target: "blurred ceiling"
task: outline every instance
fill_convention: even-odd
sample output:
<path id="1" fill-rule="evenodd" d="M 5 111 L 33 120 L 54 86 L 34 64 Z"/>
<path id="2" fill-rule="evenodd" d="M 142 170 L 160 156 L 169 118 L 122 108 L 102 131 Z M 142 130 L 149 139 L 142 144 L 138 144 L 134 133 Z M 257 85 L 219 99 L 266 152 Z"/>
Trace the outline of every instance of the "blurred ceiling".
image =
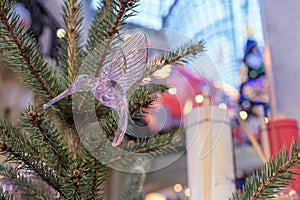
<path id="1" fill-rule="evenodd" d="M 207 53 L 216 67 L 218 74 L 211 77 L 218 77 L 218 79 L 235 87 L 239 84 L 237 80 L 247 38 L 246 28 L 247 24 L 253 31 L 253 37 L 258 43 L 259 47 L 263 47 L 264 43 L 261 17 L 260 6 L 261 0 L 255 0 L 251 1 L 245 0 L 199 0 L 195 1 L 177 0 L 140 0 L 140 5 L 136 9 L 139 13 L 138 15 L 130 18 L 127 22 L 139 25 L 146 28 L 159 29 L 163 28 L 175 30 L 189 38 L 196 40 L 204 40 L 206 45 Z M 96 8 L 97 0 L 92 0 L 92 7 Z M 169 39 L 169 44 L 175 40 Z M 165 37 L 168 41 L 168 36 Z M 206 70 L 210 70 L 208 67 Z"/>

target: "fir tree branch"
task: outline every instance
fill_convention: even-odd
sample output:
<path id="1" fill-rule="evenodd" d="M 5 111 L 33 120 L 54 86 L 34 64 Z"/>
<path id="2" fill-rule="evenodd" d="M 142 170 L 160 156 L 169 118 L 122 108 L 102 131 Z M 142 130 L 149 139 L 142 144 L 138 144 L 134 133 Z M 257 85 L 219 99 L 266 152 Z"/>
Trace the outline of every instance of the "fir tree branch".
<path id="1" fill-rule="evenodd" d="M 0 200 L 14 200 L 15 199 L 13 195 L 8 192 L 8 191 L 4 189 L 2 185 L 0 185 Z"/>
<path id="2" fill-rule="evenodd" d="M 250 200 L 267 199 L 274 198 L 274 195 L 288 185 L 289 185 L 289 181 L 293 180 L 292 174 L 293 175 L 296 173 L 290 168 L 293 166 L 297 166 L 299 162 L 300 158 L 300 149 L 296 146 L 294 141 L 293 141 L 290 148 L 290 154 L 286 148 L 283 148 L 276 157 L 269 161 L 262 167 L 260 171 L 257 171 L 247 178 L 244 185 L 242 189 L 242 194 L 237 194 L 239 193 L 233 194 L 232 200 Z"/>
<path id="3" fill-rule="evenodd" d="M 120 8 L 117 13 L 116 17 L 115 17 L 111 26 L 107 32 L 107 37 L 103 47 L 101 47 L 105 49 L 104 50 L 99 59 L 98 66 L 100 66 L 96 68 L 94 76 L 98 75 L 102 66 L 103 66 L 106 58 L 109 52 L 110 47 L 116 33 L 117 35 L 119 28 L 120 24 L 121 26 L 122 19 L 128 7 L 132 7 L 137 2 L 134 0 L 121 0 L 120 3 Z"/>
<path id="4" fill-rule="evenodd" d="M 45 140 L 49 145 L 55 156 L 57 157 L 58 161 L 66 171 L 67 169 L 67 163 L 64 163 L 62 160 L 62 159 L 61 155 L 60 155 L 55 147 L 55 145 L 49 137 L 48 138 L 49 133 L 45 130 L 43 128 L 41 125 L 41 124 L 40 120 L 36 125 L 38 128 L 40 132 Z"/>
<path id="5" fill-rule="evenodd" d="M 198 43 L 192 44 L 187 44 L 177 49 L 177 50 L 162 54 L 159 59 L 156 60 L 150 63 L 146 71 L 139 79 L 135 81 L 135 85 L 136 84 L 140 82 L 145 78 L 149 76 L 158 70 L 169 64 L 174 63 L 181 61 L 186 61 L 191 55 L 194 56 L 204 51 L 204 48 L 203 41 L 199 41 Z"/>
<path id="6" fill-rule="evenodd" d="M 6 184 L 10 184 L 14 187 L 13 188 L 18 190 L 17 195 L 18 196 L 23 199 L 32 198 L 36 199 L 45 200 L 50 200 L 54 198 L 54 194 L 49 193 L 49 191 L 45 191 L 45 188 L 42 188 L 40 184 L 35 184 L 19 172 L 15 170 L 11 167 L 8 165 L 4 165 L 0 162 L 0 175 L 2 175 L 3 176 L 2 181 L 5 181 Z"/>
<path id="7" fill-rule="evenodd" d="M 1 129 L 0 138 L 0 152 L 7 157 L 6 161 L 11 161 L 17 163 L 20 168 L 31 170 L 44 181 L 64 196 L 63 191 L 61 191 L 61 187 L 59 182 L 61 178 L 55 174 L 50 166 L 43 162 L 46 160 L 39 157 L 43 156 L 39 151 L 35 149 L 35 145 L 27 139 L 26 135 L 22 133 L 17 129 L 12 126 L 6 119 L 0 118 L 0 131 Z M 40 155 L 35 156 L 39 153 Z"/>
<path id="8" fill-rule="evenodd" d="M 70 0 L 65 2 L 63 8 L 64 13 L 63 14 L 64 23 L 66 28 L 66 36 L 64 39 L 64 46 L 61 50 L 61 66 L 64 70 L 67 75 L 68 83 L 68 87 L 72 84 L 77 74 L 78 68 L 81 64 L 83 55 L 83 51 L 80 45 L 80 41 L 82 33 L 81 22 L 82 24 L 82 3 L 78 3 L 78 0 Z"/>
<path id="9" fill-rule="evenodd" d="M 147 113 L 146 109 L 151 108 L 152 103 L 156 100 L 157 96 L 156 97 L 156 93 L 160 93 L 165 91 L 168 87 L 164 85 L 160 85 L 154 84 L 153 85 L 149 85 L 141 86 L 132 92 L 132 94 L 128 94 L 129 97 L 130 95 L 128 110 L 129 108 L 129 114 L 133 120 L 137 123 L 140 123 L 140 119 L 142 118 L 144 114 L 148 114 Z M 97 115 L 99 119 L 106 119 L 106 123 L 103 125 L 103 129 L 104 129 L 107 136 L 113 136 L 118 127 L 117 123 L 114 116 L 113 115 L 113 111 L 105 108 L 101 107 L 101 103 L 97 103 L 96 107 Z"/>
<path id="10" fill-rule="evenodd" d="M 133 167 L 133 168 L 129 174 L 128 175 L 126 183 L 123 191 L 120 195 L 120 200 L 128 200 L 126 199 L 135 200 L 142 200 L 143 198 L 142 191 L 142 187 L 146 177 L 146 170 L 149 166 L 149 162 L 146 160 L 141 164 Z"/>
<path id="11" fill-rule="evenodd" d="M 99 74 L 101 69 L 109 60 L 107 59 L 116 45 L 119 40 L 115 41 L 116 37 L 119 33 L 119 29 L 125 24 L 124 21 L 126 19 L 130 16 L 133 16 L 135 11 L 131 11 L 135 8 L 137 0 L 110 0 L 108 1 L 103 1 L 102 8 L 97 11 L 89 33 L 89 38 L 87 42 L 87 47 L 88 53 L 85 59 L 85 65 L 81 67 L 85 70 L 83 72 L 91 75 L 96 77 L 100 75 Z M 87 93 L 81 96 L 81 100 L 79 104 L 79 110 L 82 110 L 83 106 L 86 105 Z"/>
<path id="12" fill-rule="evenodd" d="M 37 79 L 40 82 L 41 86 L 47 93 L 50 97 L 50 98 L 54 98 L 55 96 L 50 90 L 50 89 L 44 80 L 39 74 L 39 70 L 35 67 L 33 63 L 29 57 L 26 51 L 23 47 L 15 31 L 11 26 L 9 21 L 5 14 L 1 10 L 0 15 L 1 21 L 4 22 L 5 26 L 7 30 L 11 35 L 12 40 L 14 41 L 17 46 L 21 56 L 23 57 L 26 63 L 26 64 L 31 72 Z"/>
<path id="13" fill-rule="evenodd" d="M 37 45 L 36 41 L 32 35 L 27 35 L 25 29 L 19 22 L 19 15 L 15 13 L 12 7 L 14 2 L 12 1 L 4 0 L 0 2 L 0 20 L 1 18 L 0 34 L 2 39 L 1 43 L 6 43 L 5 49 L 0 50 L 2 54 L 10 64 L 17 66 L 15 70 L 19 71 L 25 76 L 23 80 L 28 85 L 32 88 L 34 92 L 42 96 L 47 101 L 55 97 L 58 92 L 59 87 L 55 78 L 51 76 L 48 69 L 43 57 L 40 53 L 39 45 Z M 67 116 L 67 113 L 61 104 L 57 102 L 57 106 L 63 115 Z M 51 88 L 49 84 L 52 84 Z M 16 50 L 18 52 L 16 55 Z M 23 67 L 24 64 L 26 68 Z M 47 73 L 47 77 L 45 76 Z"/>
<path id="14" fill-rule="evenodd" d="M 72 199 L 76 200 L 83 199 L 90 199 L 84 197 L 89 196 L 90 192 L 88 189 L 89 188 L 87 182 L 89 178 L 87 178 L 88 174 L 87 175 L 83 172 L 88 172 L 86 168 L 84 167 L 83 163 L 73 162 L 71 166 L 70 164 L 69 170 L 66 175 L 64 179 L 65 184 L 64 182 L 62 185 L 62 190 L 65 192 L 68 199 Z"/>
<path id="15" fill-rule="evenodd" d="M 29 136 L 35 140 L 39 140 L 38 142 L 40 146 L 46 153 L 49 159 L 51 159 L 50 154 L 53 153 L 54 155 L 54 162 L 51 162 L 51 160 L 46 160 L 50 163 L 59 163 L 61 167 L 56 170 L 60 170 L 62 168 L 67 171 L 69 163 L 71 158 L 71 154 L 67 144 L 59 131 L 50 124 L 50 120 L 47 116 L 45 111 L 40 111 L 38 108 L 30 106 L 23 112 L 23 116 L 20 119 L 20 125 L 24 127 L 24 129 L 28 131 Z M 46 150 L 46 149 L 50 149 L 50 152 Z M 38 137 L 40 135 L 43 137 Z"/>
<path id="16" fill-rule="evenodd" d="M 147 114 L 147 109 L 151 108 L 151 107 L 153 103 L 157 98 L 157 93 L 161 93 L 168 89 L 168 87 L 164 85 L 152 84 L 153 85 L 149 85 L 141 86 L 136 89 L 130 97 L 129 104 L 129 113 L 132 119 L 137 123 L 144 123 L 142 119 L 144 114 Z"/>
<path id="17" fill-rule="evenodd" d="M 69 17 L 67 23 L 67 37 L 68 43 L 67 41 L 68 46 L 67 50 L 68 56 L 68 85 L 70 86 L 74 80 L 74 78 L 76 74 L 76 58 L 76 38 L 77 38 L 76 34 L 79 34 L 75 32 L 77 26 L 76 19 L 76 13 L 78 9 L 78 5 L 77 4 L 76 5 L 74 0 L 71 0 L 67 2 L 67 6 Z"/>
<path id="18" fill-rule="evenodd" d="M 169 133 L 164 133 L 163 135 L 157 134 L 156 136 L 143 140 L 139 140 L 133 144 L 124 147 L 124 152 L 127 152 L 120 155 L 115 155 L 114 158 L 104 162 L 102 162 L 103 165 L 110 166 L 113 164 L 121 161 L 124 160 L 125 162 L 132 158 L 134 159 L 134 156 L 144 153 L 143 155 L 145 159 L 152 159 L 160 155 L 166 154 L 166 152 L 177 152 L 176 147 L 181 145 L 180 141 L 181 141 L 179 137 L 173 135 L 175 134 L 174 130 L 173 130 Z"/>
<path id="19" fill-rule="evenodd" d="M 107 48 L 111 46 L 109 45 L 112 41 L 114 37 L 123 26 L 126 19 L 131 16 L 134 16 L 136 12 L 132 9 L 136 7 L 137 0 L 121 0 L 123 1 L 115 0 L 108 0 L 106 1 L 102 1 L 102 4 L 95 14 L 95 17 L 92 23 L 91 27 L 89 31 L 89 38 L 87 42 L 87 49 L 90 53 L 92 51 L 101 44 L 105 42 Z M 105 57 L 107 55 L 103 54 Z"/>
<path id="20" fill-rule="evenodd" d="M 98 162 L 97 160 L 94 156 L 93 161 L 93 165 L 94 163 L 93 170 L 93 181 L 92 186 L 93 184 L 92 189 L 92 200 L 96 200 L 97 198 L 97 180 Z"/>
<path id="21" fill-rule="evenodd" d="M 3 144 L 5 145 L 0 145 L 2 146 L 1 151 L 5 151 L 9 154 L 13 156 L 16 160 L 21 161 L 27 166 L 27 169 L 30 169 L 34 171 L 36 175 L 42 179 L 44 181 L 50 186 L 51 186 L 58 192 L 63 196 L 64 196 L 64 194 L 59 183 L 57 179 L 51 170 L 49 170 L 48 166 L 41 162 L 42 161 L 36 162 L 33 160 L 28 156 L 24 155 L 13 149 L 11 145 Z"/>

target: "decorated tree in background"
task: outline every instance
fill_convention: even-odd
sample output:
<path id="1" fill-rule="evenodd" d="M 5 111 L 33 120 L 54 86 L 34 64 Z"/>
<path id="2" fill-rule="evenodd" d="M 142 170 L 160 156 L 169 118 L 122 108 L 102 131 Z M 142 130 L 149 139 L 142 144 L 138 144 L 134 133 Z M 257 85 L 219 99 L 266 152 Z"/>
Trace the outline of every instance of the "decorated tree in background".
<path id="1" fill-rule="evenodd" d="M 249 37 L 246 44 L 245 52 L 243 60 L 243 65 L 240 70 L 240 93 L 239 104 L 241 111 L 245 111 L 250 115 L 256 115 L 254 108 L 256 106 L 262 105 L 265 111 L 265 115 L 267 116 L 268 110 L 268 103 L 269 101 L 267 87 L 267 81 L 265 73 L 263 56 L 260 50 L 256 41 L 250 37 Z"/>
<path id="2" fill-rule="evenodd" d="M 1 59 L 7 62 L 11 68 L 22 75 L 24 83 L 28 85 L 38 97 L 34 105 L 29 105 L 23 112 L 16 127 L 3 117 L 0 118 L 0 152 L 6 158 L 5 163 L 0 163 L 1 184 L 0 199 L 104 199 L 106 182 L 112 169 L 125 169 L 131 173 L 128 179 L 124 184 L 124 190 L 120 194 L 120 199 L 142 199 L 141 187 L 150 161 L 158 156 L 177 151 L 182 142 L 176 134 L 176 130 L 160 133 L 146 139 L 132 137 L 128 141 L 127 136 L 133 132 L 127 122 L 128 120 L 139 121 L 154 100 L 158 92 L 162 92 L 168 87 L 161 85 L 141 85 L 139 82 L 167 64 L 183 61 L 187 61 L 203 51 L 202 42 L 192 43 L 163 54 L 153 62 L 146 63 L 146 53 L 147 49 L 144 35 L 142 31 L 135 32 L 125 41 L 119 36 L 127 18 L 136 14 L 134 10 L 138 2 L 134 0 L 120 0 L 102 1 L 101 5 L 95 14 L 95 18 L 89 31 L 89 36 L 86 43 L 82 43 L 82 2 L 75 0 L 65 1 L 62 10 L 64 27 L 63 36 L 59 41 L 60 46 L 52 58 L 57 59 L 57 66 L 53 67 L 53 63 L 47 61 L 41 53 L 37 37 L 20 23 L 18 14 L 14 10 L 14 1 L 6 0 L 0 0 L 0 46 Z M 234 199 L 251 199 L 267 197 L 285 185 L 287 180 L 291 179 L 289 167 L 297 164 L 299 149 L 293 144 L 289 155 L 284 151 L 275 160 L 268 163 L 257 176 L 251 177 L 245 186 L 244 196 L 235 195 Z M 6 185 L 11 186 L 14 190 L 7 190 Z"/>

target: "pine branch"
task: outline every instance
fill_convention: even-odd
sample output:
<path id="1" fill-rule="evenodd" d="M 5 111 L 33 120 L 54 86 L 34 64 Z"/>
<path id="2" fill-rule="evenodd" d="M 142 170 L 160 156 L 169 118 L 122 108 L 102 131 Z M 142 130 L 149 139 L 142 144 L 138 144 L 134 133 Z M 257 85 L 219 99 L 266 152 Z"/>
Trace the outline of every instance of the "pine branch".
<path id="1" fill-rule="evenodd" d="M 67 1 L 65 0 L 62 8 L 63 12 L 63 19 L 66 29 L 66 35 L 63 39 L 64 43 L 63 47 L 60 53 L 60 64 L 64 74 L 67 78 L 69 87 L 72 84 L 77 74 L 79 66 L 81 65 L 82 61 L 83 54 L 82 45 L 80 45 L 80 41 L 82 33 L 82 28 L 81 26 L 83 18 L 82 17 L 82 2 L 78 4 L 78 0 L 71 0 Z"/>
<path id="2" fill-rule="evenodd" d="M 129 110 L 129 114 L 134 121 L 138 124 L 144 125 L 144 123 L 142 119 L 144 115 L 148 113 L 147 109 L 151 108 L 151 107 L 153 103 L 157 98 L 156 94 L 159 93 L 164 92 L 168 87 L 164 85 L 160 85 L 154 84 L 153 85 L 149 85 L 141 86 L 135 90 L 128 93 L 127 95 L 130 96 L 128 108 Z M 96 108 L 97 115 L 98 119 L 105 119 L 105 123 L 102 123 L 102 127 L 104 131 L 108 137 L 113 136 L 118 127 L 116 119 L 114 116 L 114 111 L 108 108 L 101 105 L 101 103 L 97 103 Z M 130 130 L 126 131 L 130 132 Z"/>
<path id="3" fill-rule="evenodd" d="M 145 159 L 153 159 L 159 156 L 165 155 L 169 153 L 173 153 L 177 151 L 177 147 L 181 146 L 181 139 L 177 136 L 175 136 L 175 130 L 171 130 L 170 133 L 166 133 L 160 134 L 159 132 L 156 136 L 145 139 L 138 140 L 126 146 L 123 146 L 123 151 L 121 152 L 116 151 L 116 153 L 121 153 L 118 155 L 111 155 L 111 152 L 108 152 L 108 156 L 113 159 L 106 160 L 108 159 L 103 159 L 102 164 L 107 166 L 123 164 L 126 165 L 130 164 L 131 165 L 134 163 L 138 164 Z M 103 143 L 97 147 L 98 151 L 106 152 L 108 150 L 103 148 Z"/>
<path id="4" fill-rule="evenodd" d="M 96 157 L 92 157 L 93 161 L 90 166 L 92 176 L 91 179 L 92 181 L 91 196 L 87 198 L 95 200 L 102 199 L 104 198 L 104 192 L 106 184 L 106 182 L 105 182 L 108 178 L 110 170 L 110 169 L 102 164 L 101 163 Z"/>
<path id="5" fill-rule="evenodd" d="M 73 164 L 71 164 L 69 168 L 69 172 L 67 172 L 62 185 L 62 189 L 66 192 L 68 199 L 80 200 L 83 199 L 91 199 L 92 190 L 91 189 L 91 177 L 92 171 L 89 164 L 87 162 L 91 160 L 86 160 L 84 163 L 80 162 L 73 162 Z"/>
<path id="6" fill-rule="evenodd" d="M 48 164 L 44 163 L 45 159 L 41 158 L 43 155 L 40 151 L 36 149 L 36 147 L 32 142 L 27 139 L 26 135 L 21 132 L 17 129 L 12 126 L 6 119 L 0 118 L 0 131 L 1 129 L 0 138 L 0 152 L 7 157 L 6 161 L 15 162 L 19 168 L 31 170 L 40 178 L 47 183 L 57 191 L 64 195 L 59 182 L 61 181 L 59 176 L 53 172 L 52 168 Z"/>
<path id="7" fill-rule="evenodd" d="M 68 165 L 70 164 L 71 156 L 70 150 L 64 138 L 62 137 L 60 132 L 54 127 L 50 123 L 50 119 L 47 117 L 46 112 L 35 107 L 31 106 L 24 110 L 23 115 L 20 119 L 20 125 L 27 131 L 29 136 L 42 148 L 48 158 L 47 162 L 50 163 L 60 164 L 60 167 L 55 169 L 59 170 L 63 169 L 67 171 L 68 169 Z M 49 156 L 53 154 L 53 158 L 51 160 L 51 156 Z"/>
<path id="8" fill-rule="evenodd" d="M 44 60 L 43 56 L 41 55 L 39 46 L 36 41 L 33 35 L 26 33 L 26 29 L 23 27 L 19 21 L 20 16 L 16 14 L 12 7 L 13 7 L 14 1 L 4 0 L 0 2 L 0 17 L 1 21 L 0 26 L 0 43 L 3 44 L 0 48 L 0 52 L 5 60 L 13 66 L 15 67 L 14 70 L 24 75 L 23 80 L 26 84 L 32 88 L 35 93 L 42 97 L 43 100 L 46 101 L 53 98 L 60 92 L 60 88 L 57 79 L 51 75 L 51 71 L 47 68 L 47 64 Z M 59 102 L 57 106 L 62 114 L 66 116 L 67 112 Z"/>
<path id="9" fill-rule="evenodd" d="M 14 200 L 15 199 L 13 195 L 8 192 L 8 191 L 4 189 L 2 185 L 0 185 L 0 200 Z"/>
<path id="10" fill-rule="evenodd" d="M 133 166 L 131 171 L 130 172 L 127 177 L 127 180 L 124 186 L 124 188 L 121 194 L 119 199 L 122 200 L 128 200 L 126 199 L 135 200 L 142 200 L 143 198 L 142 191 L 142 187 L 144 183 L 146 176 L 146 171 L 149 167 L 150 162 L 146 159 L 145 159 L 143 163 L 141 165 Z"/>
<path id="11" fill-rule="evenodd" d="M 274 195 L 278 193 L 281 190 L 288 186 L 290 181 L 294 179 L 292 176 L 296 173 L 290 168 L 299 164 L 300 156 L 300 149 L 296 146 L 294 141 L 293 141 L 290 148 L 290 153 L 288 153 L 288 150 L 284 148 L 280 151 L 276 158 L 274 158 L 266 163 L 261 169 L 260 171 L 257 171 L 247 178 L 244 185 L 242 189 L 242 194 L 233 194 L 232 200 L 246 200 L 267 199 L 274 198 Z"/>
<path id="12" fill-rule="evenodd" d="M 95 141 L 90 144 L 86 144 L 84 145 L 88 145 L 92 148 L 90 149 L 83 149 L 83 151 L 81 155 L 80 160 L 78 160 L 78 165 L 73 165 L 73 168 L 71 166 L 71 169 L 77 169 L 83 174 L 83 176 L 79 183 L 78 192 L 78 196 L 82 199 L 103 199 L 104 197 L 104 192 L 106 184 L 106 180 L 107 180 L 110 173 L 110 169 L 107 166 L 103 165 L 97 157 L 94 157 L 95 151 L 98 150 L 94 148 L 95 146 L 94 142 L 97 141 L 92 135 L 90 140 Z"/>
<path id="13" fill-rule="evenodd" d="M 28 177 L 23 177 L 25 176 L 8 165 L 4 165 L 0 162 L 0 175 L 2 175 L 1 181 L 5 181 L 5 184 L 13 185 L 11 186 L 18 191 L 17 193 L 20 198 L 25 199 L 29 198 L 32 199 L 37 199 L 45 200 L 49 199 L 50 200 L 54 198 L 54 194 L 52 194 L 48 191 L 45 191 L 45 187 L 44 189 L 40 184 L 36 184 L 30 181 Z"/>
<path id="14" fill-rule="evenodd" d="M 152 84 L 153 85 L 149 85 L 141 86 L 132 92 L 134 93 L 130 95 L 129 104 L 129 113 L 131 117 L 136 123 L 140 122 L 144 115 L 148 113 L 147 110 L 151 107 L 153 103 L 157 98 L 157 93 L 161 93 L 168 89 L 168 87 L 164 85 Z"/>
<path id="15" fill-rule="evenodd" d="M 96 200 L 97 188 L 97 177 L 98 173 L 97 175 L 98 167 L 98 162 L 96 158 L 94 158 L 93 161 L 94 164 L 93 169 L 93 182 L 92 195 L 92 199 L 95 200 Z"/>
<path id="16" fill-rule="evenodd" d="M 105 49 L 112 46 L 109 44 L 113 41 L 114 37 L 125 24 L 124 21 L 131 16 L 135 15 L 136 11 L 132 10 L 136 7 L 137 0 L 121 0 L 123 1 L 115 0 L 109 0 L 107 1 L 102 1 L 102 4 L 95 14 L 95 17 L 92 23 L 91 27 L 89 31 L 89 38 L 87 42 L 87 49 L 90 53 L 92 51 L 101 44 L 104 44 Z M 106 56 L 104 52 L 103 55 L 104 58 L 100 59 L 99 65 L 104 62 Z"/>
<path id="17" fill-rule="evenodd" d="M 155 72 L 156 71 L 162 68 L 166 65 L 177 62 L 182 61 L 186 62 L 192 56 L 196 57 L 195 56 L 200 53 L 204 51 L 204 48 L 203 41 L 199 41 L 198 43 L 192 44 L 187 44 L 175 50 L 170 52 L 164 53 L 160 56 L 160 58 L 150 63 L 145 73 L 139 79 L 135 81 L 135 85 L 136 84 L 140 82 L 145 78 L 149 76 Z"/>

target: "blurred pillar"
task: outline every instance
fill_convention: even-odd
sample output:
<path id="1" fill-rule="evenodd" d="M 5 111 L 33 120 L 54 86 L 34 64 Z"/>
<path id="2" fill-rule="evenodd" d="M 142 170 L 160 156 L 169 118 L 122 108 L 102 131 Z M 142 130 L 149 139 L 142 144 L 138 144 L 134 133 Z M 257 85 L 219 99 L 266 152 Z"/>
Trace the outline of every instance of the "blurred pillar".
<path id="1" fill-rule="evenodd" d="M 300 80 L 300 54 L 299 50 L 300 42 L 300 0 L 294 0 L 284 1 L 280 0 L 262 0 L 262 14 L 264 22 L 264 31 L 266 44 L 270 49 L 272 65 L 273 85 L 274 109 L 275 113 L 285 113 L 289 118 L 293 118 L 300 122 L 300 108 L 298 107 L 300 96 L 299 90 Z"/>
<path id="2" fill-rule="evenodd" d="M 196 200 L 202 199 L 209 200 L 213 200 L 226 199 L 230 198 L 233 192 L 235 192 L 234 171 L 234 165 L 232 145 L 232 138 L 230 125 L 226 110 L 222 110 L 212 105 L 207 119 L 205 113 L 205 109 L 202 107 L 194 108 L 192 112 L 187 115 L 185 120 L 186 134 L 187 161 L 188 177 L 188 183 L 191 193 L 190 200 Z"/>

